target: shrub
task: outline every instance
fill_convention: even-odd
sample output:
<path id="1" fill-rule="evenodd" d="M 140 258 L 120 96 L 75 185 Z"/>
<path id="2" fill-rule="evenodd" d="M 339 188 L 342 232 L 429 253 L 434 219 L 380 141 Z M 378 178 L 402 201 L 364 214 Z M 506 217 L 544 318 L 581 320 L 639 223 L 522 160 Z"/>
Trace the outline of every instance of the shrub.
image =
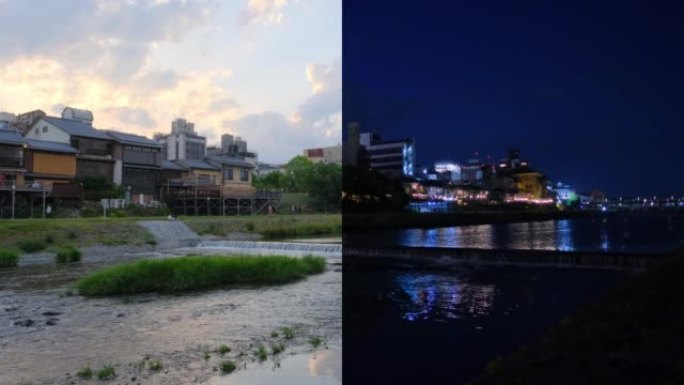
<path id="1" fill-rule="evenodd" d="M 54 241 L 53 235 L 49 234 L 45 236 L 44 241 L 47 244 L 52 244 Z"/>
<path id="2" fill-rule="evenodd" d="M 32 239 L 34 240 L 22 240 L 17 243 L 18 248 L 24 252 L 29 253 L 40 251 L 46 248 L 46 244 L 40 240 Z"/>
<path id="3" fill-rule="evenodd" d="M 66 238 L 71 240 L 76 239 L 77 235 L 76 231 L 72 229 L 68 230 Z"/>
<path id="4" fill-rule="evenodd" d="M 72 262 L 76 262 L 80 261 L 81 257 L 81 252 L 78 248 L 71 246 L 67 246 L 59 249 L 56 255 L 56 262 L 61 263 Z"/>
<path id="5" fill-rule="evenodd" d="M 19 258 L 19 254 L 18 250 L 14 249 L 2 249 L 0 252 L 0 267 L 12 267 L 16 266 Z"/>

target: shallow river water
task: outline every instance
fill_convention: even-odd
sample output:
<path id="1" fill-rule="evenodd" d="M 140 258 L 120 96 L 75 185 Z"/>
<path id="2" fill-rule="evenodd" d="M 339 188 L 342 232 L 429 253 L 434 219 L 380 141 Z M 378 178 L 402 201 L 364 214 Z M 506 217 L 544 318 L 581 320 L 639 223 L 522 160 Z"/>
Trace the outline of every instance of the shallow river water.
<path id="1" fill-rule="evenodd" d="M 200 383 L 225 384 L 258 383 L 260 378 L 277 377 L 296 377 L 299 384 L 340 384 L 341 300 L 341 271 L 337 265 L 329 265 L 325 273 L 308 277 L 300 281 L 275 287 L 232 287 L 213 291 L 161 296 L 154 294 L 89 299 L 70 293 L 69 284 L 87 272 L 119 260 L 138 259 L 146 253 L 125 255 L 90 258 L 86 253 L 83 262 L 69 266 L 35 263 L 0 271 L 0 384 L 52 384 L 87 383 L 75 375 L 80 368 L 89 367 L 95 371 L 106 365 L 113 365 L 117 374 L 116 383 L 149 384 L 189 384 Z M 253 354 L 260 344 L 269 349 L 275 343 L 283 343 L 286 347 L 284 352 L 259 363 Z M 238 371 L 222 377 L 216 369 L 225 358 L 238 363 Z M 274 337 L 270 334 L 281 327 L 295 328 L 295 338 Z M 233 350 L 223 356 L 213 351 L 223 343 Z M 323 345 L 315 349 L 308 343 L 312 336 L 321 337 Z M 155 372 L 145 362 L 162 361 L 163 369 Z M 152 258 L 164 255 L 147 252 Z"/>

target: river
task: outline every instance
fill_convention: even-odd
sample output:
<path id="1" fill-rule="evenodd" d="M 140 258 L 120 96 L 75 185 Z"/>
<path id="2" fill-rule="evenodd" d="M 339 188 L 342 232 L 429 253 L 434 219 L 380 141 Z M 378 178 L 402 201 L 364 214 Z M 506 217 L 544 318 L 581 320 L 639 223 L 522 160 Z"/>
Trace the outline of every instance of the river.
<path id="1" fill-rule="evenodd" d="M 407 264 L 382 266 L 354 264 L 344 269 L 344 379 L 354 384 L 390 383 L 395 384 L 437 383 L 462 384 L 481 373 L 492 359 L 507 354 L 541 336 L 544 331 L 581 307 L 602 297 L 607 291 L 638 272 L 627 270 L 565 267 L 458 265 L 442 270 L 410 268 Z M 471 248 L 506 250 L 531 250 L 648 253 L 668 251 L 684 243 L 684 218 L 667 216 L 613 216 L 602 218 L 390 231 L 345 235 L 343 244 L 359 249 L 393 246 Z"/>
<path id="2" fill-rule="evenodd" d="M 220 384 L 241 384 L 246 376 L 254 381 L 274 379 L 284 384 L 340 384 L 341 314 L 341 271 L 338 258 L 328 256 L 329 264 L 325 272 L 288 284 L 269 287 L 235 287 L 174 295 L 145 294 L 87 299 L 71 293 L 69 287 L 74 280 L 88 272 L 126 260 L 146 258 L 165 258 L 192 252 L 193 248 L 164 251 L 145 251 L 126 253 L 118 249 L 102 254 L 85 251 L 82 263 L 55 266 L 51 256 L 29 255 L 19 267 L 0 270 L 0 384 L 65 384 L 85 382 L 76 376 L 78 370 L 87 366 L 95 370 L 113 364 L 117 374 L 116 383 L 173 384 L 207 383 Z M 285 344 L 285 352 L 261 362 L 252 354 L 261 344 L 270 352 L 271 345 Z M 224 358 L 239 363 L 236 373 L 223 376 L 216 370 Z M 284 327 L 293 328 L 295 338 L 274 337 L 271 333 Z M 163 369 L 158 372 L 147 369 L 145 361 L 162 361 Z M 233 350 L 223 357 L 213 351 L 223 343 Z M 317 336 L 324 343 L 318 348 L 312 347 L 308 340 Z M 213 242 L 210 246 L 214 253 L 221 249 Z M 200 244 L 194 253 L 203 251 Z"/>

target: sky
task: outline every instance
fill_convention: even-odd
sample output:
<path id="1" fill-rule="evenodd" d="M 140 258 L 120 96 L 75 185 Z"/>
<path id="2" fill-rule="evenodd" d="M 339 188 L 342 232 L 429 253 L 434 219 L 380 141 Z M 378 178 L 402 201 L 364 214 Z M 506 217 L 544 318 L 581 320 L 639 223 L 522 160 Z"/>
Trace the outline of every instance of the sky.
<path id="1" fill-rule="evenodd" d="M 464 163 L 477 152 L 481 160 L 504 158 L 511 147 L 520 148 L 521 157 L 552 180 L 570 184 L 582 191 L 599 190 L 613 196 L 684 194 L 684 107 L 684 23 L 680 23 L 684 2 L 579 1 L 561 2 L 531 1 L 430 1 L 380 0 L 374 1 L 348 0 L 343 2 L 343 128 L 351 121 L 359 121 L 361 131 L 376 131 L 385 139 L 415 138 L 417 163 L 429 166 L 446 159 Z"/>
<path id="2" fill-rule="evenodd" d="M 335 145 L 341 142 L 341 0 L 146 0 L 136 1 L 94 0 L 42 1 L 34 0 L 0 0 L 0 110 L 16 114 L 42 108 L 50 116 L 59 116 L 65 106 L 93 110 L 95 128 L 118 130 L 150 137 L 157 132 L 170 132 L 172 119 L 183 118 L 195 123 L 196 132 L 207 137 L 209 145 L 220 144 L 220 135 L 228 132 L 248 141 L 248 150 L 258 152 L 260 161 L 283 164 L 306 148 Z"/>

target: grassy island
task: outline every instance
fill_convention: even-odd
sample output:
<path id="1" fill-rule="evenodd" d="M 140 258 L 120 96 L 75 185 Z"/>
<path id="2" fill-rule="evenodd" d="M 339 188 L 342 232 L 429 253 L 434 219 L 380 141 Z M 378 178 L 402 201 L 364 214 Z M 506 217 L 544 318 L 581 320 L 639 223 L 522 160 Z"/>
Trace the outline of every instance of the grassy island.
<path id="1" fill-rule="evenodd" d="M 308 256 L 301 258 L 281 256 L 189 256 L 155 260 L 144 260 L 114 266 L 97 271 L 77 281 L 76 288 L 82 296 L 98 296 L 147 292 L 178 292 L 213 288 L 234 284 L 260 285 L 285 283 L 324 271 L 326 263 L 324 258 Z"/>

